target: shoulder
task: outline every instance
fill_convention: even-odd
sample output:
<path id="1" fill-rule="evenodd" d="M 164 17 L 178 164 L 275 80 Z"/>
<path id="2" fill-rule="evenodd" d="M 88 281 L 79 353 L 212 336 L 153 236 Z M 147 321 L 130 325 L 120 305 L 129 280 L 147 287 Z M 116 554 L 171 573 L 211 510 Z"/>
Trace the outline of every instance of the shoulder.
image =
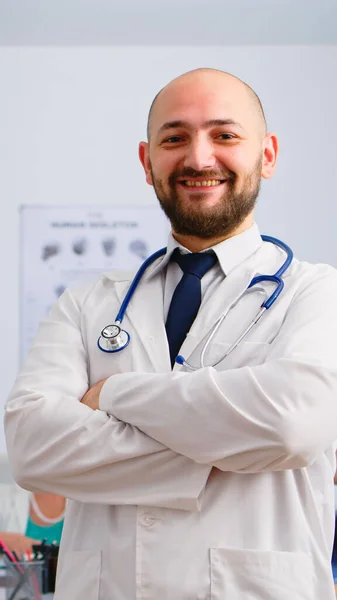
<path id="1" fill-rule="evenodd" d="M 79 306 L 83 305 L 87 300 L 89 298 L 99 296 L 103 293 L 109 293 L 109 290 L 114 289 L 116 285 L 124 285 L 127 287 L 131 282 L 135 274 L 135 271 L 124 271 L 116 270 L 103 273 L 97 278 L 77 286 L 67 288 L 59 298 L 59 302 L 63 304 L 69 304 L 74 303 Z"/>
<path id="2" fill-rule="evenodd" d="M 289 277 L 295 281 L 297 280 L 300 288 L 308 286 L 312 286 L 316 287 L 321 284 L 335 286 L 337 285 L 337 269 L 328 264 L 322 263 L 311 263 L 294 259 L 285 277 Z"/>
<path id="3" fill-rule="evenodd" d="M 337 284 L 337 271 L 333 266 L 323 263 L 312 263 L 294 258 L 281 276 L 284 282 L 285 288 L 294 295 L 307 287 L 312 288 L 317 288 L 321 286 L 336 288 Z M 285 258 L 284 251 L 272 244 L 264 244 L 258 250 L 256 254 L 256 265 L 258 274 L 269 273 L 267 274 L 277 273 L 284 262 Z"/>
<path id="4" fill-rule="evenodd" d="M 329 315 L 335 322 L 335 307 L 337 303 L 337 270 L 330 265 L 321 263 L 315 264 L 294 259 L 288 270 L 284 275 L 283 279 L 284 281 L 285 297 L 288 297 L 290 303 L 297 306 L 308 307 L 317 314 L 317 311 L 321 311 L 323 317 Z"/>
<path id="5" fill-rule="evenodd" d="M 108 293 L 117 287 L 120 289 L 124 288 L 127 289 L 133 281 L 136 275 L 139 284 L 146 283 L 150 278 L 160 275 L 163 266 L 167 261 L 163 261 L 163 249 L 152 255 L 149 260 L 154 258 L 151 262 L 145 261 L 141 267 L 137 270 L 114 270 L 102 273 L 98 278 L 76 287 L 65 290 L 61 298 L 65 299 L 70 297 L 79 304 L 83 304 L 86 300 L 102 293 Z"/>

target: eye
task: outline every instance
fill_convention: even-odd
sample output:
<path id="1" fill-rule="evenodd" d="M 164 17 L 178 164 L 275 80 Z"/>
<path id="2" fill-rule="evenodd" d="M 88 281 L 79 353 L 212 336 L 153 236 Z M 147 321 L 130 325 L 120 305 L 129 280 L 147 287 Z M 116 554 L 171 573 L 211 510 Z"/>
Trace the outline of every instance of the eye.
<path id="1" fill-rule="evenodd" d="M 217 136 L 220 140 L 228 140 L 233 139 L 235 138 L 234 134 L 228 133 L 222 133 Z"/>
<path id="2" fill-rule="evenodd" d="M 163 140 L 163 143 L 169 143 L 171 144 L 178 143 L 182 140 L 181 136 L 179 136 L 175 135 L 177 136 L 172 136 Z"/>

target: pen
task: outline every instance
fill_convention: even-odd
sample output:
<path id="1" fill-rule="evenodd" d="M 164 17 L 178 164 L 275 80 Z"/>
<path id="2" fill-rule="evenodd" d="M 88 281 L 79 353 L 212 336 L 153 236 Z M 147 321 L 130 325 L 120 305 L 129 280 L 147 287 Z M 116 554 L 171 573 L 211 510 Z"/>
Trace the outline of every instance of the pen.
<path id="1" fill-rule="evenodd" d="M 23 575 L 24 571 L 22 567 L 17 560 L 14 555 L 2 540 L 0 538 L 0 547 L 5 555 L 11 563 L 13 563 L 19 571 L 20 571 Z"/>
<path id="2" fill-rule="evenodd" d="M 26 552 L 26 556 L 28 561 L 32 561 L 32 554 L 30 550 L 28 549 Z"/>

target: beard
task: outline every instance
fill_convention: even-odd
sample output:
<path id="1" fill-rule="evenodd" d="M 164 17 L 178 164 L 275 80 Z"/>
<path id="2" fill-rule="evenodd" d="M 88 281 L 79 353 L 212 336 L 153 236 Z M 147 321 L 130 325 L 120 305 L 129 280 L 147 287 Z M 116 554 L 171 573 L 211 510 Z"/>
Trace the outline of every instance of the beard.
<path id="1" fill-rule="evenodd" d="M 237 177 L 233 171 L 220 172 L 209 171 L 197 171 L 188 167 L 182 170 L 173 172 L 168 179 L 168 185 L 166 191 L 162 180 L 157 179 L 151 167 L 153 186 L 161 207 L 171 223 L 173 231 L 178 234 L 198 237 L 203 239 L 207 239 L 215 237 L 226 236 L 234 231 L 254 209 L 260 189 L 261 181 L 262 155 L 261 155 L 250 173 L 246 174 L 240 190 L 237 190 Z M 204 195 L 199 192 L 195 194 L 196 201 L 194 207 L 192 202 L 185 203 L 177 191 L 178 180 L 198 177 L 206 179 L 226 180 L 226 189 L 215 206 L 203 208 L 201 202 Z M 193 201 L 193 188 L 189 188 L 191 200 Z M 209 196 L 205 192 L 204 197 Z"/>

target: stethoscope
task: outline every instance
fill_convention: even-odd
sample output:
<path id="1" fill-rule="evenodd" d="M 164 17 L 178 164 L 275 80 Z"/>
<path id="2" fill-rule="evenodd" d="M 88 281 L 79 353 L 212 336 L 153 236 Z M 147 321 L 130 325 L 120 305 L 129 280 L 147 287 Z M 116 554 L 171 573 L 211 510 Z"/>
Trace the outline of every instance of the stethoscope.
<path id="1" fill-rule="evenodd" d="M 221 357 L 217 362 L 210 366 L 214 367 L 217 365 L 232 353 L 235 348 L 239 345 L 261 318 L 264 313 L 273 305 L 281 293 L 284 287 L 284 282 L 282 277 L 290 265 L 293 259 L 293 253 L 290 247 L 276 238 L 270 236 L 262 235 L 262 241 L 274 244 L 286 252 L 286 259 L 274 275 L 258 275 L 253 278 L 245 291 L 238 296 L 235 300 L 220 317 L 215 324 L 208 335 L 201 353 L 199 366 L 194 366 L 190 364 L 180 354 L 176 358 L 176 362 L 194 371 L 205 366 L 205 356 L 211 342 L 222 323 L 231 309 L 235 307 L 245 294 L 251 291 L 254 286 L 259 286 L 258 289 L 264 293 L 267 297 L 260 306 L 258 312 L 243 332 Z M 137 272 L 123 301 L 114 323 L 103 328 L 97 342 L 99 349 L 107 353 L 112 353 L 119 352 L 128 346 L 130 339 L 130 334 L 121 327 L 124 316 L 131 299 L 146 269 L 155 261 L 166 253 L 167 248 L 162 248 L 146 259 Z M 271 282 L 277 286 L 269 296 L 261 286 L 261 282 Z"/>

